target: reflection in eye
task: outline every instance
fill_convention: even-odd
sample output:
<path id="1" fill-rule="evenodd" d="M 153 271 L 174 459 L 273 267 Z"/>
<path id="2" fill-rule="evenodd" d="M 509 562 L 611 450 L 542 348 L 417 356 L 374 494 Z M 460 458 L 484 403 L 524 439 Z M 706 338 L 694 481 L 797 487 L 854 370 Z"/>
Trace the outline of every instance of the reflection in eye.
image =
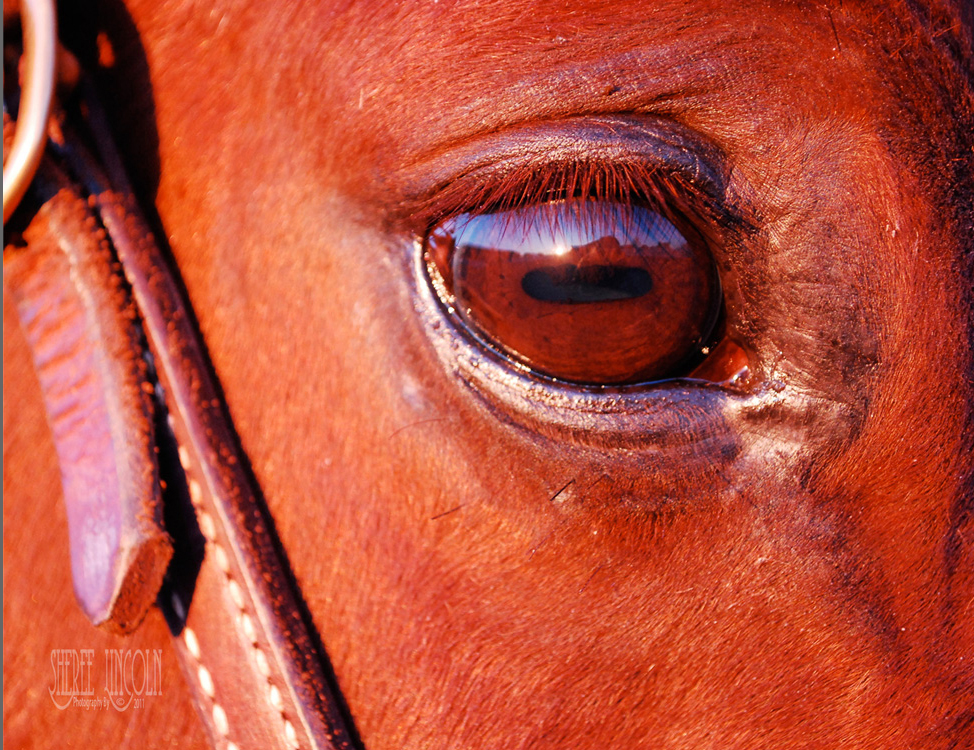
<path id="1" fill-rule="evenodd" d="M 462 214 L 438 224 L 427 236 L 426 249 L 431 272 L 439 276 L 461 321 L 484 341 L 541 373 L 567 381 L 593 385 L 643 382 L 687 375 L 710 342 L 722 303 L 714 260 L 700 243 L 689 242 L 666 218 L 648 208 L 598 200 L 569 199 L 480 215 Z"/>

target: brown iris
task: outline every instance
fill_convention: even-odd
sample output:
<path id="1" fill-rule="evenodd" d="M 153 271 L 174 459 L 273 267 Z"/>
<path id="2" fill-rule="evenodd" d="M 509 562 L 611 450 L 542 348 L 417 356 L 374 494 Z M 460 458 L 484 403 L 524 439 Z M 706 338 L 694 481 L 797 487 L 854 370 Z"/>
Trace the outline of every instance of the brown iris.
<path id="1" fill-rule="evenodd" d="M 689 242 L 670 221 L 650 208 L 576 198 L 480 215 L 464 214 L 439 223 L 428 235 L 426 249 L 431 271 L 440 277 L 460 320 L 480 338 L 541 373 L 567 381 L 594 385 L 642 382 L 686 375 L 699 360 L 702 348 L 707 345 L 720 309 L 720 291 L 714 261 L 701 242 Z"/>

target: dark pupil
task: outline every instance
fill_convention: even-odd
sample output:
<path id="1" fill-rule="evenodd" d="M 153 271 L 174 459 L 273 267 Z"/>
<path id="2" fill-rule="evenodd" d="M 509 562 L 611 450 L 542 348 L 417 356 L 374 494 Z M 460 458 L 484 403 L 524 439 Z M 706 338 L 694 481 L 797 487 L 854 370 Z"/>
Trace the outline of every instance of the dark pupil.
<path id="1" fill-rule="evenodd" d="M 538 301 L 573 304 L 605 302 L 635 298 L 647 294 L 652 288 L 652 278 L 645 269 L 616 266 L 581 266 L 565 264 L 529 271 L 522 279 L 521 284 L 523 291 Z"/>
<path id="2" fill-rule="evenodd" d="M 630 383 L 678 376 L 708 342 L 720 308 L 719 284 L 713 260 L 702 244 L 689 242 L 670 221 L 649 208 L 574 198 L 489 214 L 457 216 L 435 227 L 427 239 L 428 259 L 452 297 L 444 300 L 472 332 L 487 343 L 550 377 L 588 384 Z"/>

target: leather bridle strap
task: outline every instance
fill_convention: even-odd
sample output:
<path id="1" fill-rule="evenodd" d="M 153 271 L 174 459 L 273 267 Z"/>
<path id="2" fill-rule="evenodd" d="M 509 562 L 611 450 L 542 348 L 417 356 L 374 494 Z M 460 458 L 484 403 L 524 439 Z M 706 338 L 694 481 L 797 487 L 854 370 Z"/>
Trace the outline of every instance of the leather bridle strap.
<path id="1" fill-rule="evenodd" d="M 302 617 L 289 574 L 280 555 L 269 516 L 254 487 L 223 402 L 204 358 L 203 348 L 176 280 L 140 215 L 130 190 L 116 191 L 79 147 L 72 151 L 73 165 L 88 176 L 87 190 L 112 241 L 138 307 L 168 411 L 168 425 L 175 437 L 180 463 L 206 549 L 191 602 L 170 601 L 178 616 L 186 605 L 185 624 L 176 642 L 199 708 L 217 746 L 276 748 L 337 748 L 350 746 L 337 706 L 324 677 L 317 648 Z M 94 127 L 99 147 L 110 148 L 106 133 Z M 120 164 L 109 155 L 105 162 Z"/>
<path id="2" fill-rule="evenodd" d="M 153 238 L 135 202 L 95 100 L 86 95 L 86 118 L 76 115 L 77 132 L 63 117 L 41 171 L 49 177 L 31 189 L 14 219 L 25 228 L 10 233 L 17 241 L 9 244 L 5 222 L 4 284 L 19 296 L 18 311 L 34 309 L 56 318 L 57 309 L 47 302 L 60 290 L 84 300 L 78 323 L 83 333 L 101 330 L 91 316 L 126 322 L 144 337 L 148 354 L 133 361 L 138 335 L 117 335 L 107 343 L 97 335 L 77 335 L 54 364 L 76 373 L 79 361 L 108 361 L 133 374 L 135 386 L 156 395 L 155 439 L 162 450 L 162 466 L 151 441 L 152 411 L 144 412 L 138 430 L 149 430 L 150 441 L 118 449 L 103 465 L 121 467 L 133 461 L 151 460 L 147 475 L 163 479 L 167 529 L 175 538 L 176 554 L 158 598 L 176 639 L 176 648 L 200 713 L 215 748 L 351 748 L 341 708 L 324 672 L 325 657 L 304 611 L 266 509 L 248 469 L 176 274 Z M 137 611 L 154 597 L 168 553 L 151 556 L 157 573 L 137 578 L 137 597 L 124 584 L 133 575 L 130 544 L 145 537 L 122 532 L 115 552 L 87 534 L 96 527 L 82 509 L 69 519 L 73 547 L 77 536 L 85 542 L 88 556 L 73 568 L 79 600 L 78 578 L 107 565 L 111 583 Z M 38 371 L 55 436 L 63 477 L 72 474 L 65 443 L 79 439 L 71 424 L 51 413 L 58 369 L 51 378 L 51 356 L 63 325 L 31 325 L 22 318 Z M 116 491 L 120 517 L 144 509 L 146 491 Z M 98 376 L 91 390 L 114 405 L 115 378 Z M 202 535 L 203 556 L 197 567 L 177 560 Z M 131 404 L 103 409 L 113 420 L 146 406 L 144 398 Z M 180 492 L 187 494 L 192 509 L 184 530 L 178 531 Z M 129 613 L 125 622 L 102 618 L 118 631 L 133 628 L 142 615 Z M 179 460 L 165 466 L 166 446 L 172 445 Z M 70 269 L 80 261 L 92 267 L 80 277 Z M 165 535 L 156 524 L 147 533 L 165 542 Z M 94 247 L 103 257 L 97 264 L 86 261 Z M 38 288 L 50 290 L 44 299 L 32 293 Z M 60 275 L 47 273 L 56 266 L 68 270 Z M 129 290 L 138 313 L 124 298 Z M 127 285 L 117 275 L 119 263 Z"/>

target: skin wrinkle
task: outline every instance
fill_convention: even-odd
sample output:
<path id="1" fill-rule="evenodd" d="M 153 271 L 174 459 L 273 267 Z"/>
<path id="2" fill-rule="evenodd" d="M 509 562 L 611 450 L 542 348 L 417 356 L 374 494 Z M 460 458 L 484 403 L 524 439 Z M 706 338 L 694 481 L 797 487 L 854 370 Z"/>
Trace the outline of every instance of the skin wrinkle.
<path id="1" fill-rule="evenodd" d="M 766 250 L 758 255 L 767 267 L 766 274 L 776 279 L 776 297 L 761 301 L 766 309 L 770 302 L 775 312 L 768 317 L 788 320 L 787 329 L 805 340 L 789 348 L 803 350 L 803 357 L 813 357 L 840 367 L 846 375 L 843 381 L 855 386 L 844 397 L 848 399 L 868 399 L 869 393 L 855 377 L 869 368 L 876 359 L 874 332 L 880 312 L 861 307 L 877 296 L 870 288 L 876 283 L 864 266 L 866 262 L 859 254 L 843 252 L 845 248 L 862 243 L 856 234 L 848 238 L 836 233 L 863 225 L 855 213 L 873 214 L 868 205 L 864 207 L 852 199 L 861 185 L 832 182 L 828 194 L 813 183 L 809 185 L 800 209 L 789 206 L 796 191 L 783 195 L 763 191 L 764 204 L 786 204 L 765 216 Z M 820 163 L 833 163 L 837 174 L 875 175 L 870 182 L 886 187 L 889 183 L 878 166 L 865 167 L 870 161 L 862 136 L 858 138 L 859 150 L 846 159 L 823 154 L 831 140 L 809 135 L 801 140 L 814 143 L 814 158 Z M 845 324 L 838 327 L 846 337 L 845 345 L 837 348 L 833 342 L 814 343 L 825 321 L 839 315 Z M 851 278 L 856 285 L 852 295 L 833 295 L 834 290 L 847 286 Z M 790 182 L 806 183 L 805 170 L 798 165 Z M 782 159 L 781 173 L 789 173 L 789 159 Z M 790 342 L 779 339 L 775 344 L 787 351 Z M 813 367 L 797 362 L 801 370 L 815 372 Z M 837 395 L 833 385 L 829 390 L 833 398 Z M 872 159 L 872 165 L 883 164 L 879 159 Z M 802 372 L 792 374 L 803 379 Z M 847 140 L 844 133 L 838 140 Z"/>
<path id="2" fill-rule="evenodd" d="M 972 620 L 971 488 L 971 108 L 968 37 L 943 34 L 951 11 L 901 3 L 675 3 L 441 3 L 284 5 L 279 12 L 239 3 L 134 2 L 131 10 L 149 61 L 159 137 L 158 207 L 239 432 L 358 728 L 369 750 L 408 747 L 947 748 L 962 744 L 973 715 Z M 736 276 L 735 326 L 752 349 L 763 390 L 744 398 L 700 399 L 625 399 L 580 416 L 539 388 L 502 403 L 478 397 L 440 354 L 416 305 L 409 238 L 397 233 L 394 218 L 410 188 L 402 177 L 425 159 L 481 149 L 491 133 L 597 113 L 663 116 L 702 135 L 726 158 L 729 184 L 721 195 L 749 226 L 724 228 L 723 270 Z M 539 428 L 556 408 L 575 428 Z M 659 445 L 644 437 L 650 424 L 667 426 Z M 589 438 L 612 413 L 619 429 Z M 654 403 L 676 412 L 653 423 Z"/>

